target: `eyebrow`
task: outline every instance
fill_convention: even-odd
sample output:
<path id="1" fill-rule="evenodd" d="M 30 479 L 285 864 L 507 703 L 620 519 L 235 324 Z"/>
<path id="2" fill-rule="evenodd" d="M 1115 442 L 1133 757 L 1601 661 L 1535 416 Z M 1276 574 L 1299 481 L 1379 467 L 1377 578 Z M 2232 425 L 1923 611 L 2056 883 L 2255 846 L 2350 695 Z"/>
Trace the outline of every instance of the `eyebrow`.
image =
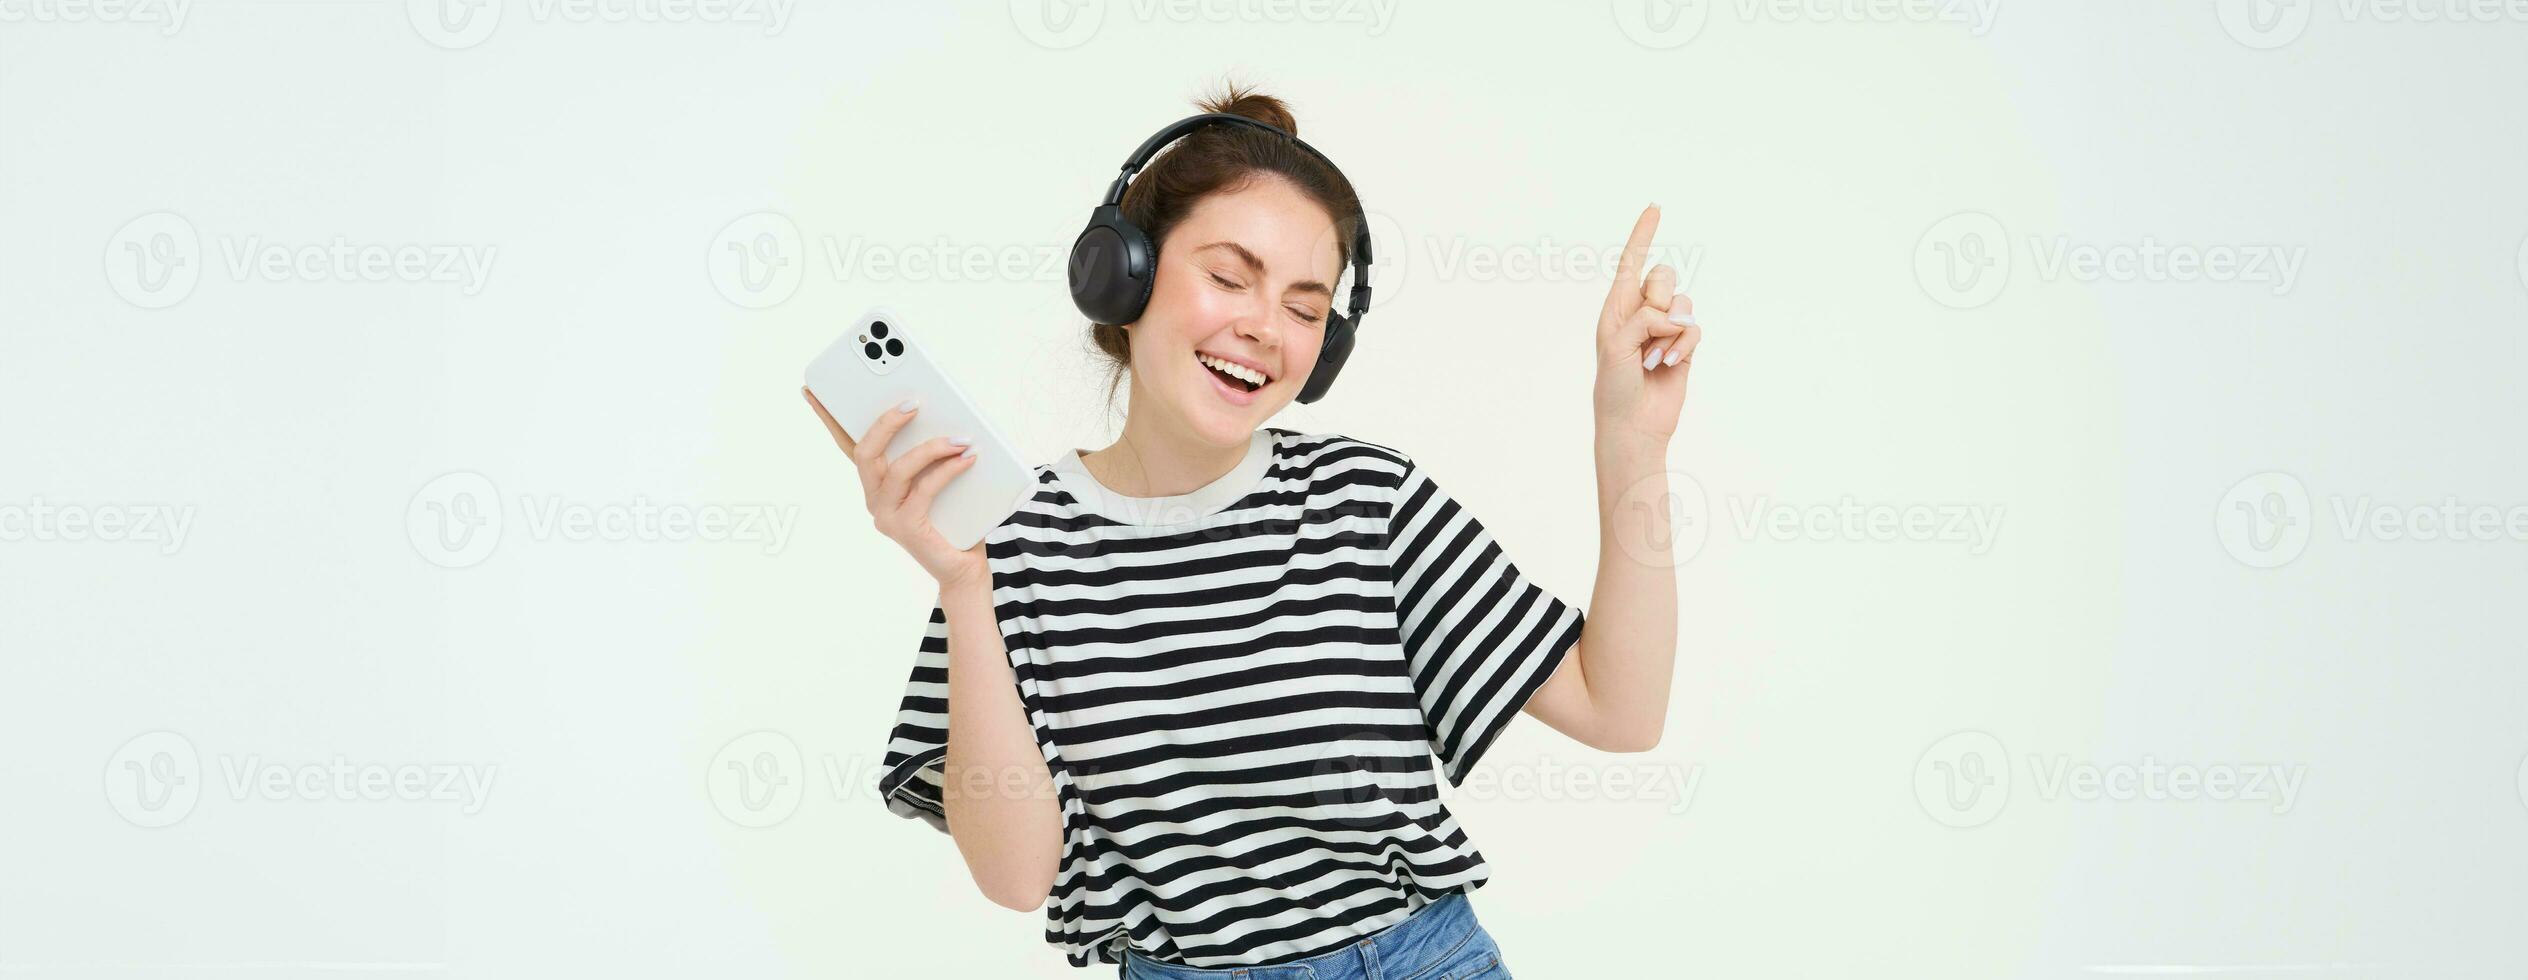
<path id="1" fill-rule="evenodd" d="M 1260 259 L 1245 247 L 1235 242 L 1223 240 L 1209 243 L 1196 247 L 1196 252 L 1217 248 L 1225 249 L 1231 252 L 1252 272 L 1260 273 L 1264 267 Z M 1324 283 L 1313 280 L 1294 282 L 1289 288 L 1293 291 L 1316 294 L 1331 300 L 1331 288 Z"/>

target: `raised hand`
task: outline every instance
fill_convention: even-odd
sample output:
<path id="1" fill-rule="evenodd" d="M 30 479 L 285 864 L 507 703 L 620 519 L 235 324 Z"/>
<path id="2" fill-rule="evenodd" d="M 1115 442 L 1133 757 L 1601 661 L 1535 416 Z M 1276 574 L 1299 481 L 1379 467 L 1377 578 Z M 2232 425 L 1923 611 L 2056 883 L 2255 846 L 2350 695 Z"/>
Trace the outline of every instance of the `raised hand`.
<path id="1" fill-rule="evenodd" d="M 1675 270 L 1663 263 L 1644 277 L 1642 271 L 1660 216 L 1655 203 L 1641 213 L 1623 250 L 1614 279 L 1599 318 L 1597 332 L 1598 366 L 1593 397 L 1599 433 L 1664 445 L 1673 436 L 1681 411 L 1693 357 L 1702 335 L 1690 297 L 1675 290 Z"/>

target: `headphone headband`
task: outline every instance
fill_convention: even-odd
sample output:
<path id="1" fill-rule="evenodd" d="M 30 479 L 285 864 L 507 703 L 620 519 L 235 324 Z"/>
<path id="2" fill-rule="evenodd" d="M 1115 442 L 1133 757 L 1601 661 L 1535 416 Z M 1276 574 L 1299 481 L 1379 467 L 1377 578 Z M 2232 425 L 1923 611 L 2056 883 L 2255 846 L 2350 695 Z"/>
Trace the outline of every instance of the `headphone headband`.
<path id="1" fill-rule="evenodd" d="M 1181 119 L 1149 137 L 1124 161 L 1117 179 L 1110 185 L 1102 204 L 1119 207 L 1128 185 L 1159 151 L 1174 141 L 1199 129 L 1221 123 L 1245 126 L 1278 136 L 1314 157 L 1349 183 L 1348 177 L 1329 157 L 1293 134 L 1269 123 L 1233 113 L 1203 113 Z M 1349 305 L 1355 320 L 1368 304 L 1367 270 L 1372 260 L 1365 212 L 1356 211 L 1351 260 L 1354 276 Z"/>
<path id="2" fill-rule="evenodd" d="M 1123 325 L 1138 319 L 1147 304 L 1156 275 L 1157 242 L 1122 214 L 1121 202 L 1130 183 L 1162 148 L 1197 129 L 1216 124 L 1245 126 L 1271 133 L 1311 155 L 1340 177 L 1343 173 L 1327 156 L 1286 130 L 1262 121 L 1230 113 L 1204 113 L 1180 119 L 1148 138 L 1127 158 L 1071 250 L 1069 281 L 1074 302 L 1094 323 Z M 1359 323 L 1369 306 L 1371 249 L 1367 220 L 1355 193 L 1350 258 L 1353 276 L 1346 313 L 1329 312 L 1316 364 L 1296 401 L 1310 403 L 1323 396 L 1348 358 Z"/>

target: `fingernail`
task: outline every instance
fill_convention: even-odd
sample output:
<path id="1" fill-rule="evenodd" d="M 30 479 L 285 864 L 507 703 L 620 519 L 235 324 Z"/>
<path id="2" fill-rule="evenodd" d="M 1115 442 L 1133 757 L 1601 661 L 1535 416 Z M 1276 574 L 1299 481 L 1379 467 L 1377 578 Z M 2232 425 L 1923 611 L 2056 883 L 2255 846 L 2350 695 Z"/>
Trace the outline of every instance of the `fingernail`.
<path id="1" fill-rule="evenodd" d="M 959 436 L 950 438 L 951 445 L 966 446 L 972 444 L 972 439 L 968 437 Z"/>
<path id="2" fill-rule="evenodd" d="M 1679 362 L 1683 353 L 1681 349 L 1675 349 L 1671 348 L 1663 359 L 1663 363 L 1667 365 L 1673 365 Z"/>
<path id="3" fill-rule="evenodd" d="M 1680 309 L 1670 311 L 1668 319 L 1670 323 L 1681 326 L 1692 326 L 1697 325 L 1698 321 L 1692 312 Z"/>
<path id="4" fill-rule="evenodd" d="M 1655 366 L 1662 353 L 1662 348 L 1653 348 L 1646 356 L 1642 365 L 1645 370 L 1649 369 Z"/>
<path id="5" fill-rule="evenodd" d="M 909 413 L 915 410 L 917 406 L 917 399 L 912 399 L 908 398 L 896 406 L 896 410 L 900 413 Z"/>
<path id="6" fill-rule="evenodd" d="M 959 458 L 966 458 L 973 457 L 975 453 L 975 448 L 969 445 L 965 450 L 958 454 Z"/>

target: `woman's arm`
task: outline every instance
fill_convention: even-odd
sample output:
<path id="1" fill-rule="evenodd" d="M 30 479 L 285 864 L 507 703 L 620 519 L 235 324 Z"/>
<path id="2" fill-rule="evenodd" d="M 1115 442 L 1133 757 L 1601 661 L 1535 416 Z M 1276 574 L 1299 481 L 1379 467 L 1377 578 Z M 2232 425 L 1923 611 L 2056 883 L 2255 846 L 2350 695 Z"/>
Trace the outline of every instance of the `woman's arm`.
<path id="1" fill-rule="evenodd" d="M 1553 674 L 1526 703 L 1527 712 L 1581 742 L 1606 751 L 1645 751 L 1657 745 L 1664 728 L 1678 639 L 1676 583 L 1668 509 L 1667 451 L 1682 405 L 1693 353 L 1702 338 L 1689 297 L 1674 291 L 1674 271 L 1663 264 L 1638 280 L 1659 216 L 1655 204 L 1642 213 L 1627 244 L 1599 322 L 1595 449 L 1600 548 L 1594 589 L 1580 640 Z"/>
<path id="2" fill-rule="evenodd" d="M 1056 877 L 1063 833 L 1059 805 L 1043 755 L 1017 693 L 1014 675 L 998 625 L 987 581 L 943 586 L 939 598 L 948 629 L 948 738 L 942 773 L 941 797 L 949 828 L 976 884 L 996 903 L 1018 911 L 1034 910 L 1044 903 Z"/>
<path id="3" fill-rule="evenodd" d="M 919 408 L 911 399 L 881 414 L 858 440 L 853 439 L 805 386 L 801 389 L 839 448 L 852 459 L 876 528 L 904 548 L 940 585 L 939 602 L 947 630 L 949 732 L 941 765 L 941 809 L 973 879 L 994 902 L 1023 912 L 1042 905 L 1055 879 L 1062 838 L 1059 806 L 1044 759 L 1019 699 L 992 601 L 987 546 L 980 541 L 961 551 L 951 547 L 929 522 L 929 508 L 940 488 L 974 463 L 946 436 L 931 439 L 890 460 L 886 447 Z"/>

